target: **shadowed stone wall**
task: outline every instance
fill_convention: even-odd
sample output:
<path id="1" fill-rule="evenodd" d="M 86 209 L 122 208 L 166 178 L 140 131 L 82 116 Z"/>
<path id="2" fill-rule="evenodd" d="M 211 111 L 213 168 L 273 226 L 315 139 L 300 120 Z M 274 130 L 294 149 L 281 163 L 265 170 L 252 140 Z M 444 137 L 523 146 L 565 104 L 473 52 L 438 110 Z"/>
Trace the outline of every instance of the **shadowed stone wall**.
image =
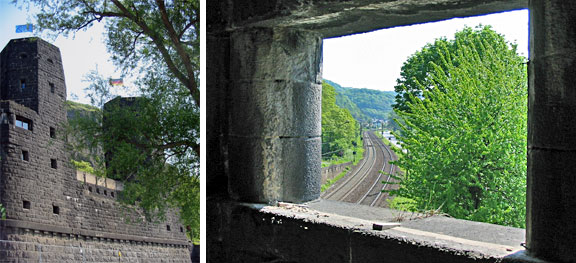
<path id="1" fill-rule="evenodd" d="M 159 223 L 147 222 L 141 210 L 121 205 L 115 201 L 117 194 L 116 190 L 77 180 L 75 171 L 71 166 L 62 136 L 62 124 L 66 122 L 66 112 L 64 105 L 66 98 L 66 90 L 60 53 L 57 47 L 37 38 L 25 38 L 10 41 L 0 55 L 1 112 L 0 127 L 0 201 L 6 209 L 7 220 L 0 222 L 0 243 L 13 244 L 0 247 L 0 258 L 9 262 L 15 262 L 33 249 L 30 245 L 10 242 L 29 242 L 40 245 L 68 245 L 72 242 L 79 246 L 88 246 L 94 249 L 120 248 L 125 252 L 146 250 L 141 246 L 133 245 L 138 242 L 152 246 L 151 252 L 166 258 L 170 258 L 170 262 L 189 262 L 188 244 L 183 227 L 179 221 L 177 211 L 168 213 L 165 221 Z M 77 262 L 64 256 L 65 250 L 55 250 L 54 262 Z M 95 261 L 107 261 L 107 255 L 93 257 Z M 148 262 L 160 262 L 159 257 Z M 155 249 L 167 246 L 172 249 Z M 20 127 L 24 121 L 27 127 Z"/>
<path id="2" fill-rule="evenodd" d="M 528 151 L 527 250 L 520 253 L 525 256 L 507 258 L 508 262 L 535 262 L 541 259 L 557 262 L 576 262 L 576 200 L 576 143 L 575 139 L 576 87 L 571 78 L 575 75 L 576 47 L 576 2 L 560 0 L 515 0 L 511 1 L 439 0 L 413 1 L 401 0 L 383 1 L 369 0 L 363 1 L 231 0 L 232 1 L 207 1 L 207 30 L 208 46 L 207 97 L 208 133 L 208 204 L 213 208 L 208 210 L 209 234 L 208 247 L 209 257 L 239 259 L 277 259 L 284 262 L 300 259 L 297 251 L 279 250 L 284 244 L 270 245 L 269 250 L 242 254 L 242 245 L 227 242 L 231 233 L 252 233 L 261 226 L 242 226 L 250 216 L 250 212 L 234 209 L 234 205 L 223 205 L 231 199 L 259 202 L 307 200 L 317 195 L 314 187 L 288 195 L 284 192 L 299 184 L 284 183 L 284 179 L 314 181 L 313 176 L 319 176 L 321 168 L 308 164 L 319 156 L 302 156 L 302 154 L 319 155 L 319 152 L 306 150 L 306 140 L 297 141 L 291 146 L 292 150 L 285 153 L 283 143 L 271 143 L 273 138 L 280 138 L 307 126 L 290 127 L 292 120 L 305 119 L 304 113 L 315 106 L 304 106 L 306 110 L 295 111 L 294 106 L 308 104 L 303 96 L 292 96 L 300 102 L 285 101 L 285 93 L 302 90 L 293 80 L 303 72 L 315 73 L 311 60 L 321 67 L 321 62 L 311 50 L 321 47 L 321 43 L 315 44 L 314 38 L 327 38 L 391 27 L 530 7 L 531 22 L 529 78 Z M 277 226 L 274 231 L 257 233 L 251 242 L 265 242 L 270 235 L 280 237 L 291 232 L 290 227 Z M 301 244 L 298 239 L 282 239 L 288 244 Z M 320 234 L 327 235 L 335 229 L 325 228 Z M 223 225 L 235 225 L 235 229 L 220 228 Z M 294 167 L 286 164 L 299 164 L 298 171 L 293 171 Z M 405 252 L 418 256 L 418 249 Z M 268 81 L 253 81 L 267 76 Z M 301 133 L 308 136 L 315 133 Z"/>

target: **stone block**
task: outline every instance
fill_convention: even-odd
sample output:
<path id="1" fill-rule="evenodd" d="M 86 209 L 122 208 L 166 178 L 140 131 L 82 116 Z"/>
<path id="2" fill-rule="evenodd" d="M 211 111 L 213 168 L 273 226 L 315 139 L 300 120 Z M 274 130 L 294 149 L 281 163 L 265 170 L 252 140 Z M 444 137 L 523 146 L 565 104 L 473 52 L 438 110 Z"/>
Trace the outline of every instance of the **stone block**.
<path id="1" fill-rule="evenodd" d="M 268 28 L 247 28 L 249 29 L 237 30 L 231 34 L 231 80 L 245 82 L 245 81 L 264 80 L 273 81 L 277 80 L 284 81 L 292 80 L 306 82 L 321 83 L 322 47 L 322 40 L 318 34 L 312 32 L 278 28 L 274 29 Z"/>
<path id="2" fill-rule="evenodd" d="M 319 137 L 315 138 L 251 138 L 231 136 L 229 146 L 230 164 L 230 182 L 235 182 L 229 186 L 233 197 L 242 201 L 267 203 L 277 201 L 296 202 L 303 202 L 318 198 L 320 193 L 321 163 L 321 142 Z"/>
<path id="3" fill-rule="evenodd" d="M 317 136 L 321 135 L 321 98 L 322 90 L 321 85 L 313 83 L 288 81 L 255 81 L 251 82 L 241 83 L 236 82 L 231 84 L 231 96 L 235 98 L 229 105 L 230 134 L 234 136 L 259 137 L 296 137 Z"/>

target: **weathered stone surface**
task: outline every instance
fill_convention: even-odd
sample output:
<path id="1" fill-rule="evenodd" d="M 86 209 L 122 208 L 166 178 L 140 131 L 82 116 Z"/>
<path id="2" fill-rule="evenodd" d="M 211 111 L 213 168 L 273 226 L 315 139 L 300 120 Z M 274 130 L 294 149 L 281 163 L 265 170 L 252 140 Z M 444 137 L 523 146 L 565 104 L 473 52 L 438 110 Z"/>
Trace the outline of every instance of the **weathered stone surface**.
<path id="1" fill-rule="evenodd" d="M 287 29 L 253 28 L 234 31 L 231 35 L 231 80 L 243 82 L 256 80 L 287 81 L 321 83 L 322 40 L 318 34 L 310 31 Z"/>
<path id="2" fill-rule="evenodd" d="M 233 198 L 244 201 L 259 202 L 289 201 L 300 202 L 311 200 L 319 196 L 320 169 L 321 99 L 321 40 L 317 34 L 304 31 L 255 28 L 233 33 L 231 37 L 229 98 L 227 105 L 227 153 L 230 157 L 229 168 L 230 192 Z"/>
<path id="3" fill-rule="evenodd" d="M 230 136 L 229 151 L 231 158 L 229 180 L 235 183 L 229 185 L 230 191 L 233 198 L 243 201 L 268 203 L 276 201 L 301 202 L 312 200 L 319 197 L 320 189 L 321 142 L 319 137 L 313 138 L 251 138 Z"/>
<path id="4" fill-rule="evenodd" d="M 368 0 L 355 1 L 337 0 L 315 0 L 311 1 L 291 0 L 254 0 L 248 1 L 236 0 L 234 1 L 208 1 L 207 18 L 209 29 L 218 30 L 236 30 L 240 28 L 257 27 L 283 28 L 287 27 L 311 30 L 319 33 L 326 38 L 371 31 L 384 28 L 436 21 L 457 17 L 472 16 L 517 9 L 525 8 L 529 5 L 527 0 L 495 0 L 489 1 L 461 0 L 436 0 L 414 1 L 392 0 L 388 1 Z"/>
<path id="5" fill-rule="evenodd" d="M 319 137 L 321 133 L 321 100 L 322 88 L 320 84 L 304 82 L 296 82 L 289 80 L 281 81 L 255 81 L 244 83 L 231 83 L 231 96 L 235 99 L 230 102 L 229 124 L 231 136 L 268 138 L 275 137 Z"/>
<path id="6" fill-rule="evenodd" d="M 258 205 L 245 205 L 229 202 L 208 203 L 208 214 L 218 213 L 220 218 L 211 222 L 212 236 L 207 243 L 211 251 L 219 251 L 208 255 L 210 262 L 343 262 L 397 262 L 401 263 L 418 262 L 499 262 L 500 258 L 522 248 L 518 246 L 512 247 L 495 243 L 477 241 L 473 239 L 455 238 L 436 233 L 424 231 L 412 231 L 396 224 L 387 224 L 395 227 L 380 231 L 372 230 L 372 221 L 320 212 L 305 206 L 289 205 L 278 207 Z M 457 219 L 464 229 L 468 226 L 476 231 L 485 231 L 495 235 L 502 227 L 488 224 L 483 228 L 479 228 L 476 223 Z"/>
<path id="7" fill-rule="evenodd" d="M 576 150 L 576 125 L 574 119 L 576 115 L 576 87 L 573 79 L 576 73 L 576 2 L 556 0 L 549 1 L 535 0 L 531 2 L 530 53 L 529 80 L 528 150 L 527 241 L 528 252 L 535 257 L 556 262 L 576 262 L 576 226 L 574 219 L 576 215 Z"/>

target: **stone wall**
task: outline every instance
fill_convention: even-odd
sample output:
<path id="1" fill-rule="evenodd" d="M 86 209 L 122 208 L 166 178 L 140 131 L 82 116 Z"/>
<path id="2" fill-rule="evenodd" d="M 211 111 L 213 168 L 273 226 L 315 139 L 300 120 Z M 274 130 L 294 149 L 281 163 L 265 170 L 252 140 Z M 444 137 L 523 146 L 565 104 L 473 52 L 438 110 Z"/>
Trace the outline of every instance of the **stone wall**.
<path id="1" fill-rule="evenodd" d="M 66 112 L 65 108 L 66 92 L 62 64 L 58 48 L 40 39 L 34 38 L 11 40 L 1 53 L 0 70 L 1 97 L 0 106 L 0 201 L 6 208 L 7 220 L 0 225 L 1 241 L 6 243 L 20 241 L 40 245 L 85 246 L 89 245 L 98 249 L 121 248 L 130 252 L 147 251 L 137 242 L 144 242 L 152 247 L 149 253 L 161 255 L 173 251 L 172 262 L 186 262 L 190 260 L 184 226 L 179 222 L 178 211 L 170 211 L 163 222 L 149 222 L 141 209 L 117 203 L 118 190 L 106 181 L 104 185 L 88 180 L 77 180 L 77 175 L 70 163 L 63 136 L 61 124 L 66 123 Z M 4 259 L 10 261 L 32 253 L 28 244 L 4 247 Z M 64 262 L 68 259 L 56 249 L 53 262 Z M 138 254 L 144 259 L 152 262 L 161 260 L 148 259 L 149 254 Z M 157 249 L 168 245 L 171 249 Z M 107 261 L 102 258 L 95 261 Z M 22 127 L 23 120 L 27 127 Z"/>
<path id="2" fill-rule="evenodd" d="M 327 167 L 323 167 L 322 170 L 322 174 L 321 185 L 325 184 L 327 180 L 332 179 L 341 173 L 347 167 L 353 164 L 351 163 L 353 162 L 349 162 L 345 163 L 334 165 Z"/>

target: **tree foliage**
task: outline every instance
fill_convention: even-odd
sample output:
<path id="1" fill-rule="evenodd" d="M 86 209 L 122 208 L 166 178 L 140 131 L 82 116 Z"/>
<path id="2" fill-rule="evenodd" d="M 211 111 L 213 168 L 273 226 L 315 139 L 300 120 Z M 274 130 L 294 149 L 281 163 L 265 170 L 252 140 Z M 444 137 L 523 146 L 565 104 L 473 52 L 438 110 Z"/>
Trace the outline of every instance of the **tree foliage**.
<path id="1" fill-rule="evenodd" d="M 429 43 L 408 58 L 401 68 L 400 78 L 396 80 L 398 84 L 394 87 L 396 94 L 394 109 L 405 111 L 409 110 L 406 103 L 411 101 L 413 97 L 422 99 L 423 91 L 432 89 L 436 83 L 431 78 L 430 73 L 435 71 L 434 65 L 438 66 L 446 71 L 446 66 L 442 59 L 449 59 L 451 58 L 442 57 L 442 53 L 447 51 L 453 54 L 457 54 L 459 47 L 458 42 L 465 46 L 471 44 L 475 46 L 481 46 L 483 41 L 488 41 L 500 46 L 507 45 L 506 40 L 498 34 L 493 31 L 490 26 L 478 26 L 476 30 L 472 28 L 467 27 L 460 31 L 455 33 L 455 40 L 448 40 L 444 37 L 436 39 L 433 43 Z M 512 43 L 512 48 L 516 49 L 516 45 Z M 481 56 L 483 51 L 479 50 Z M 458 63 L 456 60 L 451 62 Z"/>
<path id="2" fill-rule="evenodd" d="M 355 145 L 354 144 L 358 135 L 359 131 L 358 125 L 356 121 L 352 116 L 348 110 L 341 108 L 336 105 L 336 93 L 333 87 L 326 83 L 323 83 L 322 90 L 322 145 L 323 143 L 322 152 L 323 156 L 328 157 L 336 154 L 341 155 L 348 149 L 353 149 Z"/>
<path id="3" fill-rule="evenodd" d="M 94 111 L 71 122 L 69 132 L 77 141 L 76 146 L 87 147 L 97 153 L 101 149 L 114 152 L 114 157 L 105 165 L 104 158 L 97 156 L 90 160 L 102 174 L 125 182 L 125 190 L 122 195 L 124 202 L 140 204 L 149 214 L 162 216 L 166 208 L 179 207 L 183 223 L 191 227 L 197 239 L 199 232 L 199 158 L 200 154 L 199 133 L 199 54 L 200 16 L 198 0 L 44 0 L 27 0 L 20 3 L 37 5 L 41 11 L 35 16 L 39 27 L 57 34 L 67 35 L 87 28 L 98 22 L 105 22 L 106 44 L 112 60 L 124 73 L 135 76 L 138 80 L 135 84 L 143 101 L 136 111 L 119 108 L 108 112 Z M 107 80 L 94 71 L 87 76 L 92 105 L 100 107 L 108 100 L 115 97 Z M 106 128 L 102 125 L 106 117 Z M 117 134 L 128 134 L 123 137 Z"/>
<path id="4" fill-rule="evenodd" d="M 96 22 L 105 22 L 107 37 L 106 43 L 109 53 L 114 54 L 111 59 L 127 73 L 136 69 L 138 73 L 147 71 L 148 67 L 165 67 L 164 73 L 177 80 L 188 89 L 194 103 L 200 106 L 198 81 L 199 63 L 199 24 L 200 20 L 199 1 L 195 0 L 167 1 L 161 0 L 23 0 L 37 6 L 42 10 L 35 16 L 39 27 L 64 35 L 90 27 Z"/>
<path id="5" fill-rule="evenodd" d="M 475 29 L 467 28 L 457 33 L 454 41 L 450 42 L 441 39 L 435 42 L 434 50 L 438 63 L 431 61 L 423 68 L 424 81 L 414 81 L 421 94 L 406 93 L 408 99 L 404 101 L 405 111 L 397 109 L 400 118 L 401 134 L 396 134 L 407 152 L 397 163 L 405 172 L 398 195 L 415 200 L 419 209 L 440 209 L 454 217 L 512 226 L 523 227 L 525 214 L 527 107 L 527 86 L 525 58 L 517 55 L 515 46 L 507 44 L 503 37 L 486 26 Z M 423 51 L 429 52 L 432 47 L 426 46 Z"/>

